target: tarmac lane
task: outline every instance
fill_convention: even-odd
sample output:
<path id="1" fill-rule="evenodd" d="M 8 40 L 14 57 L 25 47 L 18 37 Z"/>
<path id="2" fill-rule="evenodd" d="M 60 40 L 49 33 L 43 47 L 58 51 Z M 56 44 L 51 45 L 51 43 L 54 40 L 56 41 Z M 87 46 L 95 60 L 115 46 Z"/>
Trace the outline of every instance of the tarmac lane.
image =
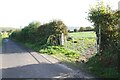
<path id="1" fill-rule="evenodd" d="M 46 58 L 39 55 L 39 61 L 41 62 L 39 62 L 32 56 L 31 55 L 27 50 L 22 48 L 17 44 L 13 41 L 9 39 L 5 40 L 3 40 L 3 45 L 4 43 L 2 50 L 3 50 L 1 55 L 2 55 L 2 69 L 1 68 L 0 70 L 2 70 L 2 74 L 2 78 L 52 78 L 56 77 L 69 73 L 73 72 L 72 71 L 71 69 L 58 65 L 58 63 L 52 63 L 49 61 L 45 59 Z M 36 56 L 38 56 L 37 54 Z"/>

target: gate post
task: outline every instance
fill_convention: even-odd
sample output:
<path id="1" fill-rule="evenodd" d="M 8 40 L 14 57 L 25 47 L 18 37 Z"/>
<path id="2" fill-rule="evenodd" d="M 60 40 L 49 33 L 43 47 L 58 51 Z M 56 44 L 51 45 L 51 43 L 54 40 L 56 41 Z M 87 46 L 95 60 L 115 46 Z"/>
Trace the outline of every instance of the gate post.
<path id="1" fill-rule="evenodd" d="M 60 38 L 60 45 L 64 45 L 64 35 L 65 34 L 61 33 Z"/>

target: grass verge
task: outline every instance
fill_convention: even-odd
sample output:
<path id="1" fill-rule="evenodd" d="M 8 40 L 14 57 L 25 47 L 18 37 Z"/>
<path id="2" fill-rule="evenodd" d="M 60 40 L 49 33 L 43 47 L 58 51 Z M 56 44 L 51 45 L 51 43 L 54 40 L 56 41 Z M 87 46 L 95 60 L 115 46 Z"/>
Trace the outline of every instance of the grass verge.
<path id="1" fill-rule="evenodd" d="M 88 72 L 92 73 L 99 76 L 99 77 L 108 78 L 115 78 L 119 77 L 119 75 L 117 71 L 117 68 L 113 66 L 109 66 L 109 67 L 106 66 L 100 61 L 98 56 L 96 56 L 96 55 L 89 59 L 88 62 L 84 63 L 81 63 L 80 60 L 77 59 L 81 56 L 81 54 L 73 50 L 69 50 L 65 48 L 62 46 L 51 46 L 46 44 L 44 45 L 38 46 L 40 45 L 28 43 L 24 43 L 25 46 L 34 50 L 40 53 L 42 53 L 50 55 L 58 59 L 67 65 L 75 69 L 77 68 L 78 69 Z M 107 54 L 106 56 L 108 56 Z"/>
<path id="2" fill-rule="evenodd" d="M 120 74 L 118 72 L 117 67 L 112 64 L 109 65 L 108 63 L 106 66 L 105 62 L 101 61 L 100 57 L 96 55 L 97 56 L 94 56 L 91 58 L 89 60 L 86 64 L 87 65 L 86 69 L 91 72 L 95 74 L 101 76 L 99 77 L 108 78 L 119 78 L 120 76 Z M 106 57 L 106 59 L 107 59 L 107 58 Z"/>
<path id="3" fill-rule="evenodd" d="M 50 55 L 58 56 L 58 55 L 65 58 L 65 59 L 71 61 L 75 61 L 80 55 L 80 53 L 73 50 L 69 50 L 65 48 L 62 46 L 51 46 L 46 44 L 41 46 L 37 46 L 33 44 L 27 43 L 25 43 L 25 47 L 26 46 L 40 53 L 42 53 Z M 67 58 L 68 59 L 66 59 L 66 58 Z"/>

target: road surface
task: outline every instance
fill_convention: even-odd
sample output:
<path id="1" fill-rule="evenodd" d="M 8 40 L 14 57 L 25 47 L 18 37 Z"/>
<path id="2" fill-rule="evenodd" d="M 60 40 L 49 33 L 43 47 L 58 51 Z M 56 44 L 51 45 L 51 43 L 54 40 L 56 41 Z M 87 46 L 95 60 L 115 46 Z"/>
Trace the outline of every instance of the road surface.
<path id="1" fill-rule="evenodd" d="M 4 45 L 2 49 L 2 54 L 1 52 L 0 56 L 2 56 L 2 68 L 0 68 L 1 71 L 2 69 L 2 78 L 51 78 L 68 77 L 74 77 L 75 76 L 75 72 L 70 68 L 69 68 L 66 66 L 62 64 L 58 64 L 60 63 L 55 59 L 48 55 L 43 54 L 39 54 L 35 52 L 32 51 L 30 52 L 26 49 L 17 44 L 11 40 L 9 39 L 5 39 L 7 40 L 3 40 L 3 43 Z M 88 75 L 89 76 L 82 74 L 84 73 L 80 73 L 80 77 L 83 78 L 83 77 L 87 78 L 85 77 L 91 77 Z M 74 76 L 73 75 L 74 73 Z"/>

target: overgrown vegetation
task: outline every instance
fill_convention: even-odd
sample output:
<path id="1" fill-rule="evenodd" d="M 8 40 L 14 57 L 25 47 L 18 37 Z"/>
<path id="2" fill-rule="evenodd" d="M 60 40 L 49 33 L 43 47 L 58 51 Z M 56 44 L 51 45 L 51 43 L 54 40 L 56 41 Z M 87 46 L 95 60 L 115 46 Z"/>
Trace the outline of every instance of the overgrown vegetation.
<path id="1" fill-rule="evenodd" d="M 98 46 L 100 43 L 100 53 L 98 53 L 94 56 L 87 61 L 89 62 L 86 62 L 87 68 L 89 70 L 96 74 L 102 76 L 100 77 L 114 78 L 119 77 L 120 73 L 119 75 L 118 70 L 120 70 L 120 67 L 118 61 L 120 61 L 118 58 L 120 54 L 120 27 L 118 27 L 118 19 L 120 16 L 120 12 L 111 10 L 110 7 L 107 6 L 107 7 L 102 4 L 104 3 L 98 3 L 97 6 L 94 7 L 90 9 L 88 16 L 90 22 L 94 23 L 94 29 L 96 33 L 97 39 L 98 39 L 97 42 Z M 39 22 L 33 22 L 21 30 L 17 30 L 12 33 L 10 37 L 11 38 L 20 42 L 21 42 L 27 46 L 27 47 L 32 48 L 32 49 L 41 53 L 46 53 L 51 55 L 56 55 L 60 58 L 61 55 L 64 59 L 75 62 L 77 61 L 79 64 L 79 60 L 81 56 L 81 52 L 77 52 L 72 50 L 67 49 L 63 46 L 60 45 L 60 41 L 59 38 L 61 33 L 62 33 L 66 36 L 68 33 L 67 27 L 63 22 L 58 20 L 57 22 L 56 20 L 51 22 L 42 25 L 41 26 Z M 81 49 L 87 47 L 92 47 L 90 46 L 94 41 L 95 43 L 95 39 L 90 39 L 88 40 L 88 35 L 83 37 L 87 37 L 84 39 L 78 38 L 77 35 L 70 33 L 71 36 L 75 36 L 76 37 L 73 41 L 72 38 L 73 37 L 68 37 L 68 44 L 74 43 L 75 45 L 79 44 L 80 44 L 80 46 L 79 50 L 83 50 Z M 83 43 L 78 41 L 84 40 L 85 41 L 85 45 L 83 45 L 80 43 Z M 100 38 L 99 30 L 101 30 L 101 36 Z M 80 27 L 80 31 L 82 31 L 85 29 L 81 28 Z M 72 47 L 72 45 L 67 46 L 70 47 Z M 76 32 L 77 32 L 77 30 L 73 30 Z M 89 36 L 93 36 L 94 35 L 89 35 Z M 101 42 L 98 41 L 101 39 Z M 85 55 L 85 57 L 87 56 L 89 55 Z M 89 26 L 88 29 L 90 29 Z M 91 44 L 89 45 L 88 45 L 89 43 Z M 80 32 L 83 33 L 85 32 Z M 75 47 L 77 46 L 73 46 Z"/>
<path id="2" fill-rule="evenodd" d="M 62 32 L 64 35 L 67 35 L 67 27 L 63 22 L 58 20 L 53 20 L 55 21 L 52 21 L 48 23 L 42 25 L 41 26 L 39 22 L 33 22 L 31 23 L 27 26 L 21 30 L 18 30 L 12 33 L 10 37 L 14 39 L 25 43 L 25 42 L 30 43 L 32 43 L 40 46 L 45 44 L 56 45 L 60 45 L 59 37 Z"/>
<path id="3" fill-rule="evenodd" d="M 2 46 L 2 41 L 4 38 L 8 38 L 9 36 L 10 33 L 11 35 L 11 31 L 1 31 L 0 36 L 0 49 Z M 4 27 L 4 29 L 5 29 L 5 28 Z M 2 50 L 2 49 L 1 48 L 1 50 Z"/>
<path id="4" fill-rule="evenodd" d="M 63 54 L 67 57 L 71 58 L 75 58 L 79 57 L 80 54 L 76 52 L 73 50 L 68 50 L 63 47 L 57 46 L 48 46 L 46 47 L 41 49 L 39 52 L 43 53 L 54 54 Z"/>
<path id="5" fill-rule="evenodd" d="M 10 37 L 11 38 L 22 43 L 26 46 L 36 51 L 41 53 L 45 53 L 51 55 L 61 55 L 65 57 L 70 60 L 74 60 L 74 61 L 79 57 L 80 53 L 76 51 L 72 50 L 69 50 L 60 45 L 59 37 L 62 32 L 65 37 L 68 33 L 67 30 L 67 26 L 61 21 L 54 20 L 54 21 L 41 25 L 40 24 L 39 22 L 33 22 L 31 23 L 27 26 L 21 30 L 17 30 L 12 33 Z"/>
<path id="6" fill-rule="evenodd" d="M 111 10 L 111 8 L 107 6 L 108 7 L 104 6 L 103 2 L 101 2 L 99 3 L 94 7 L 90 9 L 89 14 L 88 16 L 90 21 L 93 23 L 94 23 L 94 25 L 96 33 L 98 39 L 97 44 L 99 44 L 100 44 L 100 53 L 99 53 L 88 61 L 87 64 L 90 68 L 89 69 L 93 72 L 103 77 L 119 77 L 120 75 L 118 72 L 119 70 L 118 56 L 120 53 L 120 49 L 119 44 L 120 44 L 119 40 L 120 41 L 119 37 L 120 33 L 118 30 L 119 30 L 118 22 L 119 16 L 120 18 L 120 13 L 117 11 L 115 11 Z M 100 35 L 99 33 L 99 29 L 101 30 Z M 99 43 L 99 38 L 102 41 Z"/>
<path id="7" fill-rule="evenodd" d="M 9 37 L 9 33 L 8 32 L 3 32 L 1 35 L 3 40 L 3 38 L 8 38 Z"/>
<path id="8" fill-rule="evenodd" d="M 74 51 L 68 50 L 61 46 L 60 45 L 59 37 L 61 33 L 63 33 L 65 37 L 67 34 L 67 26 L 61 21 L 54 20 L 54 21 L 41 25 L 40 24 L 39 22 L 33 22 L 31 23 L 27 26 L 21 30 L 17 30 L 12 33 L 10 37 L 11 38 L 15 40 L 23 43 L 28 47 L 34 49 L 36 51 L 49 54 L 63 54 L 69 57 L 71 56 L 72 57 L 78 56 L 76 52 Z"/>

